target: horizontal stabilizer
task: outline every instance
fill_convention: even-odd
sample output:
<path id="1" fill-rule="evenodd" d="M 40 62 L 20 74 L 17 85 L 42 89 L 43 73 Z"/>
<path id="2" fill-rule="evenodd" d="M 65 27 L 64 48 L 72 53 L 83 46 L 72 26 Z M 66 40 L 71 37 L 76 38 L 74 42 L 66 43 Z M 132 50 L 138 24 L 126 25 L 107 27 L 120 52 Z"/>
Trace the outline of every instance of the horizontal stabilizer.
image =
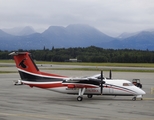
<path id="1" fill-rule="evenodd" d="M 8 55 L 10 55 L 14 56 L 15 55 L 26 54 L 28 52 L 13 52 Z"/>

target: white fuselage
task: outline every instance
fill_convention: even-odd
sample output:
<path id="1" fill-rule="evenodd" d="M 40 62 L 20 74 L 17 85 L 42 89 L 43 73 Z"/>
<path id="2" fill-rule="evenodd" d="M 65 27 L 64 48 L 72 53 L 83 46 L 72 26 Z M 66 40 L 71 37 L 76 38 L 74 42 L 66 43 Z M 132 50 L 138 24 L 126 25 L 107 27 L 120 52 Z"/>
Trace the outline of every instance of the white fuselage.
<path id="1" fill-rule="evenodd" d="M 146 93 L 141 89 L 135 86 L 130 82 L 126 80 L 104 80 L 105 82 L 105 84 L 103 84 L 103 95 L 112 95 L 127 96 L 133 96 L 142 95 Z M 51 90 L 57 92 L 69 94 L 78 94 L 79 90 L 79 88 L 69 88 L 66 86 L 62 87 L 50 88 L 47 90 Z M 100 87 L 95 87 L 97 88 L 86 88 L 85 93 L 84 91 L 85 96 L 86 94 L 99 95 L 101 94 L 101 90 Z"/>

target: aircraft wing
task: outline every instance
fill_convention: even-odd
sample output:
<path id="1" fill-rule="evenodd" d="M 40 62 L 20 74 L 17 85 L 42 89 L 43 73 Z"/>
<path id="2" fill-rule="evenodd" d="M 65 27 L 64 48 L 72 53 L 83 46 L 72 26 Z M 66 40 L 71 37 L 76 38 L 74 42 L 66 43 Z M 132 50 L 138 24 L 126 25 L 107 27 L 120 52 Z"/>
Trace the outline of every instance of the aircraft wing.
<path id="1" fill-rule="evenodd" d="M 68 79 L 64 79 L 62 83 L 64 85 L 68 87 L 69 88 L 95 88 L 100 86 L 100 80 L 96 79 L 86 78 L 66 78 Z"/>
<path id="2" fill-rule="evenodd" d="M 101 74 L 97 74 L 92 76 L 87 77 L 87 78 L 94 79 L 99 79 L 101 76 Z"/>

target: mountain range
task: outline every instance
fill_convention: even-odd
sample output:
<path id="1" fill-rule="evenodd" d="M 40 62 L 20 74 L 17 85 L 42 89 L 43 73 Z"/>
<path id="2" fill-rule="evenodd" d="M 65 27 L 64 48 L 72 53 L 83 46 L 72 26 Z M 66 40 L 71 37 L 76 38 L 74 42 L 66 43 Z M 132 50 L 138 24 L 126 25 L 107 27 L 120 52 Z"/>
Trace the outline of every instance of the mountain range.
<path id="1" fill-rule="evenodd" d="M 154 31 L 144 31 L 133 33 L 122 33 L 120 36 L 116 37 L 112 37 L 105 34 L 95 28 L 88 25 L 78 24 L 71 24 L 66 27 L 58 26 L 51 26 L 43 32 L 41 33 L 37 33 L 32 27 L 28 27 L 28 26 L 22 29 L 16 29 L 18 28 L 10 29 L 0 29 L 0 50 L 16 50 L 21 49 L 25 50 L 36 49 L 43 49 L 44 47 L 50 49 L 53 47 L 58 48 L 79 47 L 83 47 L 94 46 L 103 48 L 114 49 L 129 49 L 150 50 L 154 50 Z"/>

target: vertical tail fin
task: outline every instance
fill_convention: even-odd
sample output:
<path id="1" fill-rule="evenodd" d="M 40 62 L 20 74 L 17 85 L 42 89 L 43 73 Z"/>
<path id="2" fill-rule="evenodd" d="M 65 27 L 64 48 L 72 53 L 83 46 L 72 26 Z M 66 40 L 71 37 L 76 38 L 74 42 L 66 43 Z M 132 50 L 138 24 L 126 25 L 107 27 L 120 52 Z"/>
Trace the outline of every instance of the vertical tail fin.
<path id="1" fill-rule="evenodd" d="M 20 70 L 23 71 L 21 70 L 32 73 L 36 73 L 36 74 L 40 73 L 39 70 L 33 60 L 30 55 L 30 53 L 26 52 L 13 52 L 8 55 L 13 55 L 16 65 L 16 66 L 20 72 Z"/>
<path id="2" fill-rule="evenodd" d="M 63 80 L 61 79 L 66 78 L 66 76 L 64 76 L 53 74 L 43 72 L 39 71 L 39 70 L 31 57 L 30 53 L 26 52 L 13 52 L 8 55 L 12 55 L 14 58 L 16 65 L 16 66 L 18 69 L 18 71 L 22 80 L 31 81 L 52 81 Z"/>

